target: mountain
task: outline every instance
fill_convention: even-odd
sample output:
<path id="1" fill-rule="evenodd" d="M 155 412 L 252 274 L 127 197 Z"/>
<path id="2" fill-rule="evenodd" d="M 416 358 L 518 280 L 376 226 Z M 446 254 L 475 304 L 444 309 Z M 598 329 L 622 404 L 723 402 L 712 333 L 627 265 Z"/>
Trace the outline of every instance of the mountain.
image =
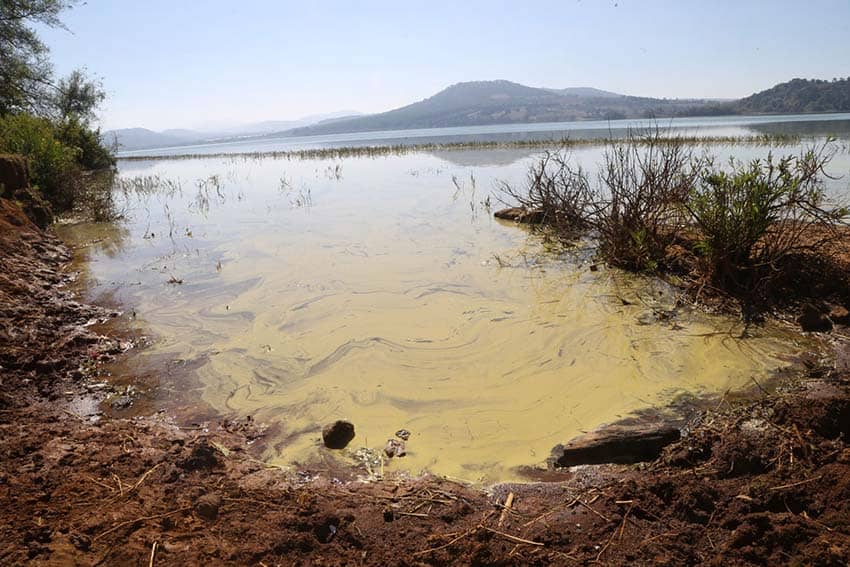
<path id="1" fill-rule="evenodd" d="M 305 117 L 294 121 L 268 121 L 215 131 L 168 130 L 159 132 L 136 128 L 104 132 L 107 143 L 116 138 L 122 149 L 136 149 L 171 146 L 208 141 L 223 141 L 247 137 L 304 136 L 373 131 L 515 123 L 529 123 L 636 118 L 660 118 L 680 116 L 701 116 L 749 114 L 828 112 L 850 112 L 850 77 L 845 79 L 821 80 L 794 79 L 739 100 L 685 99 L 664 99 L 630 96 L 588 87 L 576 87 L 560 89 L 530 87 L 505 80 L 465 82 L 455 84 L 426 99 L 383 113 L 364 115 L 350 111 Z"/>
<path id="2" fill-rule="evenodd" d="M 178 130 L 171 130 L 163 132 L 157 132 L 143 128 L 126 128 L 124 129 L 109 130 L 102 133 L 102 138 L 107 145 L 116 145 L 120 150 L 127 149 L 135 149 L 159 147 L 166 147 L 179 145 L 198 139 L 193 136 L 178 135 L 174 133 L 187 133 L 192 131 Z"/>
<path id="3" fill-rule="evenodd" d="M 850 77 L 830 81 L 822 80 L 812 80 L 796 78 L 763 91 L 751 95 L 734 103 L 735 112 L 741 114 L 788 113 L 837 112 L 850 112 Z"/>
<path id="4" fill-rule="evenodd" d="M 215 137 L 238 136 L 247 136 L 262 135 L 310 125 L 328 121 L 360 116 L 363 114 L 357 111 L 348 110 L 329 113 L 306 116 L 297 120 L 281 121 L 266 121 L 238 126 L 207 133 Z"/>
<path id="5" fill-rule="evenodd" d="M 284 134 L 297 136 L 369 131 L 464 126 L 513 123 L 529 123 L 616 119 L 638 117 L 670 116 L 689 113 L 706 105 L 707 101 L 684 99 L 661 99 L 627 96 L 591 88 L 549 89 L 531 87 L 503 80 L 458 83 L 424 100 L 387 112 L 292 129 Z"/>
<path id="6" fill-rule="evenodd" d="M 216 141 L 218 142 L 247 137 L 258 137 L 285 130 L 360 116 L 358 111 L 340 111 L 331 113 L 307 116 L 297 120 L 283 121 L 267 121 L 214 130 L 169 129 L 158 132 L 143 128 L 130 128 L 110 130 L 101 133 L 106 144 L 117 144 L 120 150 L 130 150 L 167 147 Z"/>

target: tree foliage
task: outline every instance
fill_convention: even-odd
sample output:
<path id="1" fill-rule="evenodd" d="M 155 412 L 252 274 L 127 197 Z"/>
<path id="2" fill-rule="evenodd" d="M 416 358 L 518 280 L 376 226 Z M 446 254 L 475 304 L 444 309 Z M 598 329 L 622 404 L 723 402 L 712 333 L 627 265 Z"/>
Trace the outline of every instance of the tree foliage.
<path id="1" fill-rule="evenodd" d="M 735 110 L 739 113 L 798 113 L 821 112 L 850 112 L 850 77 L 842 79 L 835 78 L 831 81 L 823 80 L 810 80 L 797 78 L 752 95 L 735 103 Z"/>
<path id="2" fill-rule="evenodd" d="M 71 6 L 73 2 L 66 0 L 0 0 L 0 116 L 19 111 L 43 113 L 50 100 L 48 93 L 52 88 L 53 69 L 48 57 L 48 50 L 31 25 L 38 23 L 51 27 L 64 27 L 58 15 L 65 9 Z"/>
<path id="3" fill-rule="evenodd" d="M 73 207 L 84 190 L 85 170 L 108 168 L 114 164 L 114 158 L 101 141 L 99 130 L 92 128 L 98 107 L 106 95 L 99 81 L 89 78 L 83 70 L 75 70 L 64 78 L 56 80 L 47 47 L 36 34 L 35 25 L 66 29 L 60 19 L 61 13 L 75 4 L 77 0 L 0 0 L 0 152 L 21 154 L 29 159 L 33 183 L 58 211 Z"/>

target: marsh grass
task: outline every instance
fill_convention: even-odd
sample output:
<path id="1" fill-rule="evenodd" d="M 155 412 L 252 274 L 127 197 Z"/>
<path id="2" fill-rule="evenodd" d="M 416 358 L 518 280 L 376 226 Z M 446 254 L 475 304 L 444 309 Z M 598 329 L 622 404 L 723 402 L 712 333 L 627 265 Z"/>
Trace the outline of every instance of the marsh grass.
<path id="1" fill-rule="evenodd" d="M 318 160 L 356 158 L 373 158 L 397 155 L 404 155 L 426 151 L 448 151 L 514 149 L 537 149 L 599 147 L 629 141 L 629 138 L 608 138 L 590 139 L 569 139 L 520 140 L 505 142 L 479 141 L 450 143 L 429 143 L 405 145 L 355 146 L 331 148 L 318 148 L 280 151 L 219 153 L 129 156 L 118 157 L 119 161 L 146 161 L 200 159 L 229 159 L 233 161 L 244 161 L 270 159 L 285 160 Z M 710 137 L 688 136 L 669 136 L 670 143 L 700 147 L 723 145 L 782 146 L 798 145 L 801 141 L 801 137 L 794 135 L 765 135 L 748 136 L 718 136 Z M 331 175 L 341 174 L 341 168 L 338 172 L 331 169 Z"/>

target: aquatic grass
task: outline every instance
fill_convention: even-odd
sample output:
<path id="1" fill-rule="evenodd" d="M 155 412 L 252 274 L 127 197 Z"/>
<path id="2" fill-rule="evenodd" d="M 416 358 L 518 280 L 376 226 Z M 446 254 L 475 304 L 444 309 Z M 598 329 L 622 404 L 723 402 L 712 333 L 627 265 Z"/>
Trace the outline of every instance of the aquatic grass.
<path id="1" fill-rule="evenodd" d="M 398 156 L 427 151 L 448 151 L 514 149 L 541 149 L 597 147 L 630 141 L 628 137 L 622 138 L 601 137 L 590 139 L 576 139 L 566 138 L 556 139 L 501 141 L 481 141 L 437 143 L 351 146 L 340 147 L 274 151 L 198 153 L 126 156 L 118 157 L 119 161 L 147 161 L 213 159 L 228 159 L 234 161 L 245 161 L 271 159 L 284 160 L 320 160 L 354 158 L 375 158 L 387 156 Z M 711 137 L 689 136 L 670 136 L 666 138 L 670 143 L 695 146 L 740 145 L 767 146 L 787 146 L 799 144 L 802 140 L 801 136 L 786 134 L 764 134 L 749 136 L 715 136 Z M 330 172 L 334 177 L 339 173 L 331 168 Z"/>

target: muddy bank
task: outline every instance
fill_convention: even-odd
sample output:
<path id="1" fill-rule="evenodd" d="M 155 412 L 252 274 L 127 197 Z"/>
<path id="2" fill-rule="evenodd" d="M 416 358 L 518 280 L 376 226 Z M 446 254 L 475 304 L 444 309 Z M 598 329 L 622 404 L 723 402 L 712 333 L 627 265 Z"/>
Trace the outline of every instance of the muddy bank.
<path id="1" fill-rule="evenodd" d="M 268 466 L 254 457 L 263 429 L 250 421 L 179 426 L 162 414 L 137 419 L 84 419 L 70 402 L 91 396 L 85 385 L 89 367 L 123 350 L 120 343 L 91 331 L 111 313 L 78 303 L 64 287 L 72 275 L 63 273 L 69 254 L 55 239 L 32 226 L 14 204 L 0 200 L 0 366 L 0 562 L 5 565 L 139 565 L 200 564 L 312 565 L 581 564 L 788 564 L 845 565 L 850 559 L 850 450 L 845 442 L 850 422 L 850 386 L 844 373 L 812 363 L 808 378 L 787 391 L 752 402 L 723 401 L 694 417 L 685 438 L 667 447 L 660 458 L 648 464 L 624 466 L 604 465 L 574 469 L 555 482 L 473 489 L 434 478 L 359 483 L 350 473 L 318 464 L 310 470 L 288 471 Z"/>

